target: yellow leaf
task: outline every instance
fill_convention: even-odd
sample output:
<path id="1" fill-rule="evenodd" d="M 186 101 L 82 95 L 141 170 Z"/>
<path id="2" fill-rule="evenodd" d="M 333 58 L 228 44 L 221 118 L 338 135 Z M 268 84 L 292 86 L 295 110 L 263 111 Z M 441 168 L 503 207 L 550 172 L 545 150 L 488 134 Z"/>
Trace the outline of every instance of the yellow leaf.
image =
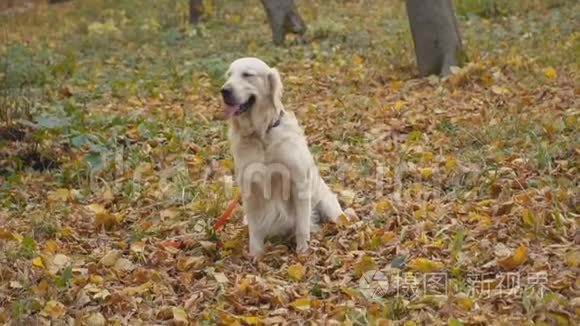
<path id="1" fill-rule="evenodd" d="M 364 62 L 363 58 L 355 54 L 351 57 L 351 59 L 352 63 L 356 65 L 364 64 L 362 63 Z"/>
<path id="2" fill-rule="evenodd" d="M 527 258 L 527 248 L 522 244 L 515 250 L 513 254 L 505 258 L 498 261 L 498 264 L 502 269 L 507 270 L 512 270 L 516 268 L 525 262 Z"/>
<path id="3" fill-rule="evenodd" d="M 337 218 L 336 223 L 338 225 L 342 225 L 342 226 L 351 224 L 349 218 L 344 214 L 342 214 Z"/>
<path id="4" fill-rule="evenodd" d="M 9 230 L 2 228 L 0 230 L 0 239 L 5 240 L 15 240 L 17 239 L 13 236 L 13 232 L 10 232 Z"/>
<path id="5" fill-rule="evenodd" d="M 431 177 L 433 173 L 433 169 L 429 167 L 425 167 L 427 168 L 420 168 L 419 171 L 422 177 L 426 179 L 430 178 Z"/>
<path id="6" fill-rule="evenodd" d="M 244 316 L 240 318 L 244 323 L 251 325 L 259 325 L 260 323 L 260 318 L 255 316 Z"/>
<path id="7" fill-rule="evenodd" d="M 360 278 L 365 272 L 376 269 L 376 266 L 372 257 L 369 256 L 364 254 L 358 262 L 354 264 L 354 273 L 357 278 Z"/>
<path id="8" fill-rule="evenodd" d="M 310 308 L 310 299 L 306 297 L 302 297 L 304 298 L 299 298 L 292 302 L 291 305 L 293 307 L 298 310 L 303 311 L 309 310 Z"/>
<path id="9" fill-rule="evenodd" d="M 151 281 L 147 281 L 147 282 L 135 287 L 128 287 L 123 290 L 123 292 L 129 296 L 141 295 L 153 287 L 153 282 Z"/>
<path id="10" fill-rule="evenodd" d="M 179 324 L 187 324 L 188 320 L 188 318 L 187 314 L 183 308 L 177 307 L 173 307 L 172 310 L 173 317 L 173 321 Z"/>
<path id="11" fill-rule="evenodd" d="M 578 267 L 578 262 L 580 259 L 580 251 L 569 251 L 565 256 L 566 264 L 571 267 Z"/>
<path id="12" fill-rule="evenodd" d="M 59 245 L 54 240 L 50 240 L 50 239 L 46 241 L 44 245 L 45 249 L 51 253 L 54 253 L 58 252 L 59 248 Z"/>
<path id="13" fill-rule="evenodd" d="M 405 103 L 402 101 L 400 100 L 398 101 L 394 104 L 393 109 L 396 111 L 400 111 L 403 107 Z"/>
<path id="14" fill-rule="evenodd" d="M 39 268 L 44 269 L 46 268 L 41 257 L 39 256 L 38 256 L 32 260 L 32 265 Z"/>
<path id="15" fill-rule="evenodd" d="M 456 167 L 457 163 L 455 159 L 451 157 L 448 157 L 445 162 L 445 168 L 446 172 L 450 172 Z"/>
<path id="16" fill-rule="evenodd" d="M 399 90 L 402 86 L 402 82 L 400 81 L 394 81 L 390 83 L 389 87 L 394 90 Z"/>
<path id="17" fill-rule="evenodd" d="M 494 85 L 491 88 L 492 92 L 497 95 L 501 95 L 509 93 L 509 91 L 505 88 L 500 86 Z"/>
<path id="18" fill-rule="evenodd" d="M 70 201 L 72 198 L 72 194 L 70 190 L 68 189 L 60 188 L 53 191 L 48 192 L 47 199 L 52 202 L 56 202 L 58 201 L 63 202 Z"/>
<path id="19" fill-rule="evenodd" d="M 305 271 L 305 268 L 299 263 L 295 263 L 297 264 L 290 265 L 288 268 L 287 272 L 290 279 L 298 281 L 302 279 L 304 275 Z"/>
<path id="20" fill-rule="evenodd" d="M 535 222 L 534 217 L 532 212 L 526 208 L 524 208 L 522 212 L 522 220 L 525 226 L 533 227 L 535 224 Z"/>
<path id="21" fill-rule="evenodd" d="M 107 210 L 103 205 L 99 204 L 91 204 L 85 207 L 95 214 L 94 223 L 96 227 L 104 227 L 107 229 L 111 228 L 122 220 L 122 216 L 118 214 L 110 214 Z"/>
<path id="22" fill-rule="evenodd" d="M 543 72 L 544 76 L 550 80 L 553 80 L 557 78 L 557 71 L 552 67 L 550 66 L 544 69 L 543 68 Z"/>
<path id="23" fill-rule="evenodd" d="M 424 258 L 415 258 L 409 262 L 408 266 L 412 271 L 419 272 L 427 273 L 437 271 L 443 268 L 443 263 L 434 261 Z"/>
<path id="24" fill-rule="evenodd" d="M 380 214 L 385 212 L 389 210 L 391 207 L 392 206 L 390 201 L 385 199 L 383 199 L 378 202 L 375 205 L 374 209 L 376 213 Z"/>
<path id="25" fill-rule="evenodd" d="M 44 308 L 41 312 L 42 315 L 47 316 L 53 319 L 55 319 L 64 316 L 66 312 L 66 310 L 65 306 L 61 303 L 57 301 L 52 300 L 47 302 Z"/>

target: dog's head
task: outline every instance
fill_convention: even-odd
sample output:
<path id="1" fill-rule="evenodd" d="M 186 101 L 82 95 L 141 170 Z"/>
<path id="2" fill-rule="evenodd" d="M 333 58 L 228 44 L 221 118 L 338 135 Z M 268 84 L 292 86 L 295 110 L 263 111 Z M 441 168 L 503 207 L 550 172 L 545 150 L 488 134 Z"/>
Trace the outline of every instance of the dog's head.
<path id="1" fill-rule="evenodd" d="M 230 66 L 226 74 L 227 80 L 221 90 L 224 106 L 226 116 L 233 119 L 235 123 L 247 129 L 249 128 L 260 133 L 267 128 L 269 123 L 280 114 L 283 109 L 281 101 L 282 89 L 282 85 L 279 73 L 275 68 L 271 68 L 265 63 L 259 59 L 255 58 L 242 58 L 234 61 Z"/>

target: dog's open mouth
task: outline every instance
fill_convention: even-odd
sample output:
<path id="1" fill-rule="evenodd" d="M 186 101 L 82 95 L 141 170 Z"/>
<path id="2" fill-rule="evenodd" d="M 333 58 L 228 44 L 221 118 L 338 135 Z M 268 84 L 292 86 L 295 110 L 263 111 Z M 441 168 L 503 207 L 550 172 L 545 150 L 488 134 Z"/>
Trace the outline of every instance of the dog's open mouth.
<path id="1" fill-rule="evenodd" d="M 254 104 L 256 100 L 256 96 L 255 95 L 251 95 L 246 102 L 245 102 L 241 104 L 231 104 L 225 103 L 225 113 L 227 117 L 229 117 L 233 115 L 239 115 L 245 112 L 249 111 Z"/>

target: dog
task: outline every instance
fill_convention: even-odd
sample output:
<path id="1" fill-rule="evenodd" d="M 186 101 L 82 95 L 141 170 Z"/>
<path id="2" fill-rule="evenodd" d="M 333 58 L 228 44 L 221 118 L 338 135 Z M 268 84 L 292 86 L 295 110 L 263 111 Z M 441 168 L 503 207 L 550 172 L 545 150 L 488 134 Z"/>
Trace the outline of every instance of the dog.
<path id="1" fill-rule="evenodd" d="M 285 110 L 282 101 L 282 82 L 278 70 L 270 67 L 260 59 L 248 57 L 235 60 L 230 66 L 226 74 L 227 80 L 221 89 L 225 115 L 229 121 L 229 137 L 234 162 L 236 181 L 241 191 L 242 204 L 245 212 L 249 230 L 249 252 L 252 257 L 259 258 L 264 254 L 265 239 L 270 236 L 289 234 L 294 236 L 298 254 L 307 251 L 311 231 L 321 222 L 336 222 L 343 212 L 337 198 L 320 176 L 310 151 L 303 131 L 293 113 Z"/>

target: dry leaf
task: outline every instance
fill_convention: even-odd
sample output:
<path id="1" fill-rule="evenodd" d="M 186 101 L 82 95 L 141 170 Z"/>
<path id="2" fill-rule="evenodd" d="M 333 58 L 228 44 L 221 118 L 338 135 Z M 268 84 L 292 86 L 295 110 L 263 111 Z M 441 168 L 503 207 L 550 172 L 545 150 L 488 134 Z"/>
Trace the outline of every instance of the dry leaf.
<path id="1" fill-rule="evenodd" d="M 527 248 L 522 244 L 515 250 L 513 254 L 505 258 L 497 261 L 498 265 L 504 270 L 512 270 L 516 268 L 525 262 L 527 258 Z"/>
<path id="2" fill-rule="evenodd" d="M 311 304 L 310 306 L 311 302 L 310 299 L 306 297 L 302 297 L 304 298 L 299 298 L 295 300 L 291 303 L 291 306 L 296 309 L 302 311 L 310 310 Z"/>
<path id="3" fill-rule="evenodd" d="M 133 263 L 128 259 L 124 258 L 121 258 L 117 259 L 114 265 L 115 270 L 121 271 L 124 272 L 130 272 L 135 269 L 135 267 Z"/>
<path id="4" fill-rule="evenodd" d="M 360 278 L 366 272 L 377 269 L 374 261 L 373 258 L 367 255 L 363 255 L 358 262 L 354 264 L 354 273 L 357 278 Z"/>
<path id="5" fill-rule="evenodd" d="M 174 324 L 179 325 L 187 325 L 188 323 L 188 318 L 187 314 L 183 308 L 177 307 L 173 307 L 172 310 L 173 320 Z"/>
<path id="6" fill-rule="evenodd" d="M 228 283 L 229 281 L 225 274 L 221 272 L 215 272 L 214 271 L 213 276 L 218 283 Z"/>
<path id="7" fill-rule="evenodd" d="M 65 315 L 66 311 L 66 310 L 65 306 L 61 303 L 57 301 L 51 300 L 52 301 L 48 301 L 41 312 L 42 315 L 45 316 L 55 319 L 59 318 Z"/>
<path id="8" fill-rule="evenodd" d="M 39 255 L 32 260 L 32 265 L 39 268 L 43 269 L 47 269 L 46 268 L 41 257 Z"/>
<path id="9" fill-rule="evenodd" d="M 428 273 L 438 271 L 442 269 L 443 267 L 443 263 L 434 261 L 424 258 L 415 258 L 409 262 L 407 266 L 413 271 L 417 272 Z"/>
<path id="10" fill-rule="evenodd" d="M 100 260 L 100 264 L 101 264 L 106 267 L 110 267 L 114 265 L 119 257 L 120 256 L 120 252 L 116 250 L 111 250 L 103 256 L 104 257 Z"/>
<path id="11" fill-rule="evenodd" d="M 88 326 L 105 326 L 107 322 L 104 316 L 99 312 L 94 312 L 85 319 L 85 325 Z"/>
<path id="12" fill-rule="evenodd" d="M 555 80 L 557 77 L 557 73 L 555 69 L 552 67 L 550 66 L 544 69 L 543 68 L 543 72 L 544 76 L 550 80 Z"/>
<path id="13" fill-rule="evenodd" d="M 289 278 L 296 281 L 300 281 L 303 277 L 305 272 L 305 268 L 299 262 L 295 264 L 289 266 L 287 271 Z"/>
<path id="14" fill-rule="evenodd" d="M 53 191 L 48 192 L 47 197 L 48 200 L 54 202 L 66 202 L 72 200 L 72 194 L 70 190 L 68 189 L 60 188 Z"/>

